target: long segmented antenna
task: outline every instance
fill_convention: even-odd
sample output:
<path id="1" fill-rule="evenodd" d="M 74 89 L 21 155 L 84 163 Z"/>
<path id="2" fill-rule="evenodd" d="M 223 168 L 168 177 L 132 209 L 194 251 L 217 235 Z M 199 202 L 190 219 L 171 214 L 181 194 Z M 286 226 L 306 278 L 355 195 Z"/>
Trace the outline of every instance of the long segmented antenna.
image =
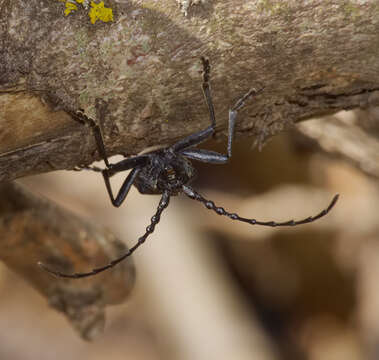
<path id="1" fill-rule="evenodd" d="M 241 217 L 235 213 L 230 213 L 223 208 L 215 205 L 213 201 L 208 200 L 203 197 L 191 188 L 183 184 L 183 190 L 186 195 L 190 198 L 198 201 L 204 204 L 205 208 L 215 211 L 219 215 L 226 216 L 233 220 L 237 220 L 243 222 L 253 225 L 257 225 L 273 227 L 286 226 L 296 226 L 302 224 L 310 223 L 315 221 L 321 218 L 330 212 L 330 211 L 334 206 L 339 198 L 339 194 L 335 195 L 330 203 L 327 208 L 323 210 L 315 216 L 311 216 L 299 221 L 291 220 L 283 222 L 279 222 L 269 221 L 265 222 L 254 219 L 249 219 Z"/>
<path id="2" fill-rule="evenodd" d="M 145 234 L 139 238 L 136 244 L 132 247 L 123 255 L 104 266 L 100 267 L 94 269 L 89 272 L 68 274 L 53 270 L 48 267 L 40 262 L 38 264 L 42 269 L 53 275 L 57 277 L 66 278 L 75 278 L 75 279 L 87 277 L 95 275 L 113 267 L 131 255 L 137 248 L 143 244 L 148 236 L 154 232 L 155 226 L 159 223 L 161 215 L 164 210 L 169 204 L 170 195 L 167 191 L 163 193 L 155 214 L 151 219 L 151 225 L 147 226 Z"/>

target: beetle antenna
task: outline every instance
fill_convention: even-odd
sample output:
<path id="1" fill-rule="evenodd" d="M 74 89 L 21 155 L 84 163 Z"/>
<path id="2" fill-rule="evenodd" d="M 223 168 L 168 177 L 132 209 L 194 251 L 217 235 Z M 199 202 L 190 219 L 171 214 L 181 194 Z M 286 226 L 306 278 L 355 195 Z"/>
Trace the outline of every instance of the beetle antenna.
<path id="1" fill-rule="evenodd" d="M 75 279 L 89 277 L 95 275 L 113 267 L 128 257 L 139 247 L 144 243 L 148 236 L 154 232 L 155 226 L 159 223 L 161 215 L 165 208 L 169 205 L 170 194 L 167 191 L 163 193 L 155 214 L 151 219 L 151 225 L 147 226 L 145 234 L 139 238 L 136 244 L 132 247 L 124 254 L 118 258 L 112 261 L 108 264 L 104 266 L 96 268 L 88 272 L 68 274 L 51 269 L 42 263 L 40 261 L 38 264 L 42 269 L 53 275 L 57 277 L 66 278 L 71 278 Z"/>
<path id="2" fill-rule="evenodd" d="M 227 216 L 231 219 L 247 223 L 251 225 L 257 225 L 273 227 L 286 226 L 296 226 L 302 224 L 310 223 L 315 221 L 323 217 L 330 212 L 330 211 L 334 206 L 339 198 L 339 194 L 335 195 L 329 205 L 319 213 L 317 215 L 308 217 L 298 221 L 292 220 L 282 222 L 278 222 L 270 221 L 265 222 L 254 219 L 249 219 L 241 217 L 237 214 L 228 212 L 224 208 L 216 206 L 212 200 L 208 200 L 203 197 L 190 187 L 183 185 L 183 190 L 186 195 L 190 198 L 198 201 L 202 203 L 207 209 L 215 211 L 219 215 Z"/>

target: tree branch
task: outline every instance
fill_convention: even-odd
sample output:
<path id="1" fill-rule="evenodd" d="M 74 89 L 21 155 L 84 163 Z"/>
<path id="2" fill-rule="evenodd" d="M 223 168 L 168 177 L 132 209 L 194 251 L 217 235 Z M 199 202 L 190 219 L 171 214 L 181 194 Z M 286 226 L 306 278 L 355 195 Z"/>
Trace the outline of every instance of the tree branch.
<path id="1" fill-rule="evenodd" d="M 55 278 L 36 265 L 40 261 L 55 269 L 67 272 L 85 271 L 108 262 L 126 251 L 125 245 L 119 241 L 109 232 L 83 220 L 47 200 L 35 196 L 19 185 L 12 183 L 2 183 L 0 187 L 0 232 L 1 236 L 0 247 L 0 258 L 9 267 L 20 275 L 43 295 L 48 298 L 50 305 L 67 316 L 70 322 L 83 338 L 89 340 L 102 331 L 105 319 L 105 305 L 122 303 L 133 288 L 135 277 L 135 269 L 131 260 L 124 262 L 115 268 L 85 281 L 75 280 L 64 280 Z"/>
<path id="2" fill-rule="evenodd" d="M 122 3 L 110 0 L 106 4 L 114 10 L 114 22 L 90 24 L 86 11 L 80 10 L 64 18 L 62 2 L 47 0 L 37 1 L 1 0 L 0 5 L 0 50 L 0 180 L 8 180 L 27 175 L 59 169 L 70 169 L 79 164 L 87 164 L 99 158 L 91 131 L 72 120 L 63 110 L 74 111 L 82 107 L 88 115 L 96 118 L 95 101 L 101 97 L 108 105 L 108 112 L 102 124 L 109 156 L 116 153 L 134 154 L 150 146 L 170 143 L 208 124 L 208 117 L 200 89 L 201 81 L 199 56 L 204 55 L 210 58 L 212 66 L 211 80 L 218 122 L 218 133 L 226 127 L 228 107 L 251 87 L 264 86 L 264 92 L 249 102 L 238 118 L 237 131 L 255 137 L 258 144 L 299 121 L 340 110 L 379 104 L 379 22 L 379 7 L 377 1 L 314 1 L 271 0 L 247 2 L 243 0 L 205 1 L 186 7 L 187 17 L 179 10 L 176 1 L 149 2 L 145 1 Z"/>

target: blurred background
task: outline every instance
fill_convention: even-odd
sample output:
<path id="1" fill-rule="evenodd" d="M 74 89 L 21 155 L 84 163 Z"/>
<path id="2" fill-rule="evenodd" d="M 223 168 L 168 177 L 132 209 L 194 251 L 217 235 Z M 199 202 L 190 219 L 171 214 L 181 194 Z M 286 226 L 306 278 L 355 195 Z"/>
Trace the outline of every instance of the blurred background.
<path id="1" fill-rule="evenodd" d="M 46 300 L 21 278 L 1 264 L 0 273 L 0 359 L 14 360 L 77 359 L 200 360 L 204 359 L 315 360 L 379 359 L 379 195 L 378 178 L 335 153 L 331 154 L 302 131 L 295 129 L 272 139 L 259 151 L 252 146 L 253 139 L 237 139 L 232 160 L 229 165 L 212 165 L 196 164 L 198 176 L 193 185 L 203 196 L 244 217 L 280 221 L 303 218 L 316 214 L 328 205 L 334 194 L 340 193 L 340 200 L 330 214 L 314 223 L 292 228 L 269 228 L 246 225 L 220 216 L 182 195 L 172 199 L 154 233 L 134 255 L 137 274 L 135 287 L 130 297 L 122 304 L 108 308 L 105 332 L 92 342 L 83 341 L 60 313 L 49 307 Z M 90 221 L 106 226 L 130 247 L 142 235 L 159 201 L 159 196 L 143 196 L 133 188 L 122 206 L 118 210 L 111 205 L 101 175 L 90 172 L 61 171 L 19 180 L 37 195 L 41 194 Z M 204 147 L 224 152 L 227 140 L 207 143 Z M 123 174 L 113 181 L 115 190 L 127 175 Z M 358 115 L 354 112 L 337 115 L 345 120 Z"/>

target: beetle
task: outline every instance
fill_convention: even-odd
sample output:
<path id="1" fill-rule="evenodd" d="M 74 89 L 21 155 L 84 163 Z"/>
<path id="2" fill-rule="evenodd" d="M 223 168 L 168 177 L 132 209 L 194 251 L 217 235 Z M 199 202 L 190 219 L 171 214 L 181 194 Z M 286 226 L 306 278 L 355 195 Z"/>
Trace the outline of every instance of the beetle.
<path id="1" fill-rule="evenodd" d="M 114 164 L 110 163 L 106 153 L 103 137 L 99 125 L 92 119 L 88 117 L 81 111 L 72 114 L 75 119 L 83 123 L 88 123 L 93 129 L 98 151 L 107 167 L 103 169 L 93 166 L 83 166 L 79 168 L 102 173 L 110 200 L 115 207 L 119 207 L 125 200 L 132 185 L 136 186 L 141 194 L 161 194 L 161 198 L 155 213 L 146 229 L 145 233 L 138 239 L 137 243 L 124 254 L 106 265 L 94 269 L 88 272 L 68 274 L 53 270 L 40 263 L 39 264 L 43 269 L 56 276 L 67 278 L 82 278 L 97 274 L 113 267 L 128 257 L 139 247 L 144 243 L 148 236 L 154 232 L 156 226 L 159 222 L 163 212 L 169 205 L 170 197 L 183 193 L 191 199 L 201 202 L 207 209 L 212 210 L 219 215 L 228 217 L 233 220 L 240 221 L 252 225 L 257 225 L 273 227 L 294 226 L 313 222 L 327 215 L 337 202 L 339 195 L 335 195 L 327 208 L 314 216 L 310 216 L 298 221 L 292 220 L 282 222 L 268 221 L 262 221 L 242 217 L 235 213 L 228 212 L 222 207 L 216 206 L 214 202 L 205 198 L 192 188 L 190 183 L 196 173 L 191 160 L 214 164 L 226 164 L 232 156 L 232 148 L 235 125 L 238 111 L 244 106 L 247 99 L 262 92 L 263 88 L 258 90 L 253 88 L 240 98 L 229 111 L 229 117 L 227 153 L 223 154 L 213 151 L 196 148 L 200 144 L 210 138 L 215 132 L 216 121 L 213 102 L 210 90 L 210 64 L 208 59 L 201 57 L 203 68 L 203 78 L 202 87 L 210 118 L 210 125 L 204 129 L 189 135 L 170 146 L 140 155 L 124 159 Z M 117 173 L 131 170 L 124 181 L 116 196 L 114 196 L 109 179 Z"/>

